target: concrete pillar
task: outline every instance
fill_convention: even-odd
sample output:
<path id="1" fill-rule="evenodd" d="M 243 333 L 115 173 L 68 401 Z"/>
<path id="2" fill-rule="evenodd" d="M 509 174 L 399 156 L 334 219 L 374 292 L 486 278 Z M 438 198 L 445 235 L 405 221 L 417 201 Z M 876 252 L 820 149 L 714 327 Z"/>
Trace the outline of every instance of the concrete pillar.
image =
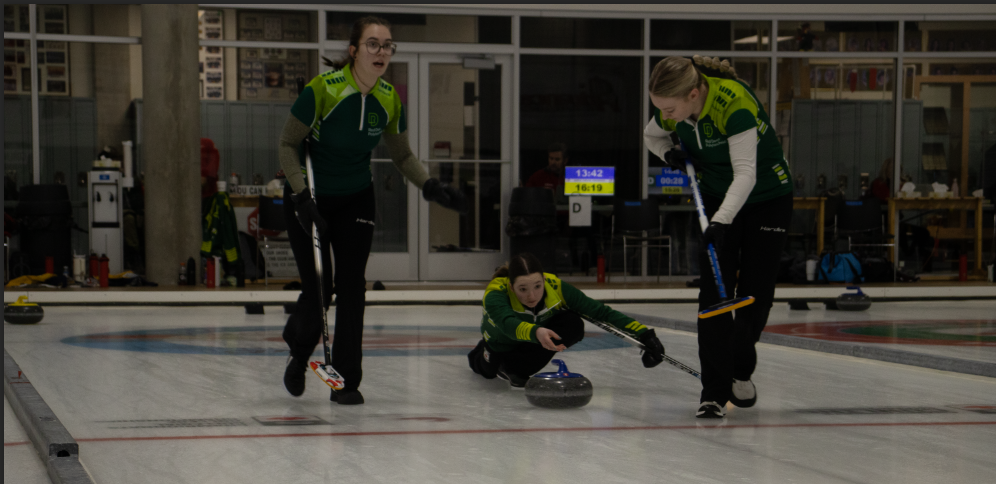
<path id="1" fill-rule="evenodd" d="M 145 192 L 146 273 L 149 279 L 162 285 L 177 285 L 180 263 L 191 257 L 198 261 L 201 238 L 200 159 L 200 105 L 198 89 L 198 25 L 196 5 L 157 5 L 143 4 L 141 8 L 142 29 L 143 143 L 143 161 Z"/>

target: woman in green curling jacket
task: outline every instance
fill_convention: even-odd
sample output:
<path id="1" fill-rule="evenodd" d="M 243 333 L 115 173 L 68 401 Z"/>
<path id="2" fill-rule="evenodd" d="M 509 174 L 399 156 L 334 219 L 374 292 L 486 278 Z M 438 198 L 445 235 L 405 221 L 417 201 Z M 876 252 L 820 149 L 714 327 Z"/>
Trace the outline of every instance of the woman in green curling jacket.
<path id="1" fill-rule="evenodd" d="M 690 156 L 695 162 L 705 208 L 711 222 L 703 235 L 703 246 L 711 242 L 716 249 L 726 289 L 738 297 L 755 296 L 755 303 L 737 310 L 735 322 L 732 312 L 698 321 L 698 338 L 703 388 L 696 416 L 700 418 L 723 418 L 727 401 L 741 407 L 751 407 L 756 401 L 756 392 L 751 378 L 756 366 L 755 344 L 765 326 L 772 303 L 780 258 L 792 212 L 792 189 L 787 161 L 767 115 L 753 92 L 736 74 L 726 61 L 695 56 L 692 60 L 680 57 L 667 57 L 655 66 L 649 82 L 650 98 L 656 109 L 644 132 L 646 147 L 673 168 L 685 172 L 685 159 Z M 703 274 L 699 297 L 700 310 L 721 302 L 714 279 L 708 274 L 710 263 L 704 249 L 699 257 Z M 670 138 L 675 132 L 687 151 L 677 150 Z M 718 77 L 708 77 L 700 69 L 716 73 Z"/>
<path id="2" fill-rule="evenodd" d="M 347 57 L 337 62 L 326 61 L 333 69 L 312 79 L 296 99 L 281 135 L 278 154 L 288 182 L 285 188 L 285 215 L 288 220 L 298 219 L 301 224 L 287 223 L 288 233 L 302 283 L 302 290 L 295 312 L 288 320 L 282 335 L 291 350 L 284 376 L 285 389 L 295 397 L 304 393 L 307 363 L 322 333 L 322 300 L 328 308 L 333 291 L 336 295 L 335 333 L 332 343 L 332 365 L 345 380 L 345 389 L 331 393 L 331 399 L 339 404 L 362 404 L 364 400 L 358 389 L 362 378 L 361 349 L 365 296 L 365 268 L 370 252 L 374 230 L 375 204 L 371 167 L 371 152 L 383 137 L 396 167 L 411 182 L 422 189 L 424 198 L 460 212 L 466 212 L 465 199 L 460 192 L 430 177 L 411 151 L 407 140 L 405 110 L 395 89 L 381 78 L 396 50 L 388 22 L 378 17 L 364 17 L 355 22 L 351 31 Z M 319 295 L 311 234 L 312 224 L 317 225 L 322 253 L 324 295 Z M 314 200 L 305 180 L 305 160 L 301 144 L 307 138 L 314 174 Z M 334 280 L 332 267 L 333 254 L 335 263 Z"/>
<path id="3" fill-rule="evenodd" d="M 528 252 L 515 256 L 495 273 L 486 289 L 483 300 L 484 310 L 481 326 L 482 339 L 468 355 L 470 369 L 487 379 L 498 377 L 509 381 L 513 388 L 522 388 L 530 377 L 547 365 L 556 353 L 565 350 L 583 339 L 585 325 L 578 314 L 611 324 L 636 337 L 650 350 L 643 354 L 643 365 L 649 369 L 663 361 L 664 348 L 653 330 L 625 315 L 586 296 L 579 290 L 550 273 L 544 273 L 538 259 Z"/>

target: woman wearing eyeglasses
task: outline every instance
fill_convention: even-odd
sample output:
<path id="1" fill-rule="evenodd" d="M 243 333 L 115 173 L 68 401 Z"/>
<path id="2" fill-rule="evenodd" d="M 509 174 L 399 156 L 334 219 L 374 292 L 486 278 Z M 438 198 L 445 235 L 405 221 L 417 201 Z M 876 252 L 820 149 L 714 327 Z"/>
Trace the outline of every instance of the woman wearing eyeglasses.
<path id="1" fill-rule="evenodd" d="M 405 109 L 395 89 L 380 78 L 385 72 L 395 51 L 388 21 L 370 15 L 356 21 L 351 31 L 347 56 L 336 62 L 324 59 L 333 69 L 314 78 L 304 88 L 293 105 L 279 141 L 279 161 L 287 177 L 284 199 L 286 220 L 297 218 L 300 224 L 288 223 L 288 235 L 303 285 L 296 310 L 288 320 L 282 335 L 291 350 L 284 376 L 285 389 L 295 397 L 303 394 L 308 360 L 318 343 L 323 324 L 322 301 L 328 307 L 332 294 L 336 294 L 335 332 L 332 344 L 332 365 L 345 380 L 344 390 L 332 391 L 331 400 L 344 405 L 363 404 L 364 400 L 358 389 L 362 378 L 361 350 L 366 281 L 364 275 L 374 232 L 375 204 L 371 167 L 371 153 L 383 136 L 395 165 L 404 176 L 422 190 L 424 198 L 465 213 L 465 199 L 459 191 L 430 177 L 412 152 L 407 141 Z M 319 294 L 311 233 L 313 223 L 318 229 L 322 254 L 324 295 Z M 306 183 L 304 151 L 310 149 L 314 174 L 314 198 Z"/>

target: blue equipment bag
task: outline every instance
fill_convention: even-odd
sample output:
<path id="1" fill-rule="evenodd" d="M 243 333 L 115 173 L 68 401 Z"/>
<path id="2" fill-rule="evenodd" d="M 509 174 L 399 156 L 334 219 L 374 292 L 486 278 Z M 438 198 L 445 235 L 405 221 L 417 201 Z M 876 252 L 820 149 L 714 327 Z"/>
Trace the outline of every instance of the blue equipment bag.
<path id="1" fill-rule="evenodd" d="M 825 282 L 834 282 L 855 283 L 864 281 L 861 270 L 861 264 L 857 258 L 851 253 L 843 253 L 829 252 L 823 256 L 820 265 L 818 280 Z"/>

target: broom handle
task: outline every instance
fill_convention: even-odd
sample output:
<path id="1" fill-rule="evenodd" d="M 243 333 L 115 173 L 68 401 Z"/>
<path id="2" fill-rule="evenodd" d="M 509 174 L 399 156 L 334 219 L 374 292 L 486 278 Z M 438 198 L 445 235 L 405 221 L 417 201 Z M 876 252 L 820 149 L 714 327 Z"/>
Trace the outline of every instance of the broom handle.
<path id="1" fill-rule="evenodd" d="M 701 229 L 703 233 L 708 229 L 709 222 L 705 212 L 704 203 L 701 196 L 696 179 L 696 174 L 695 169 L 690 159 L 686 161 L 686 171 L 689 178 L 689 184 L 692 190 Z M 709 243 L 707 246 L 707 251 L 710 261 L 710 265 L 715 278 L 719 294 L 722 300 L 727 300 L 727 294 L 723 283 L 717 255 L 713 244 Z M 682 142 L 682 147 L 684 150 L 684 145 Z"/>

